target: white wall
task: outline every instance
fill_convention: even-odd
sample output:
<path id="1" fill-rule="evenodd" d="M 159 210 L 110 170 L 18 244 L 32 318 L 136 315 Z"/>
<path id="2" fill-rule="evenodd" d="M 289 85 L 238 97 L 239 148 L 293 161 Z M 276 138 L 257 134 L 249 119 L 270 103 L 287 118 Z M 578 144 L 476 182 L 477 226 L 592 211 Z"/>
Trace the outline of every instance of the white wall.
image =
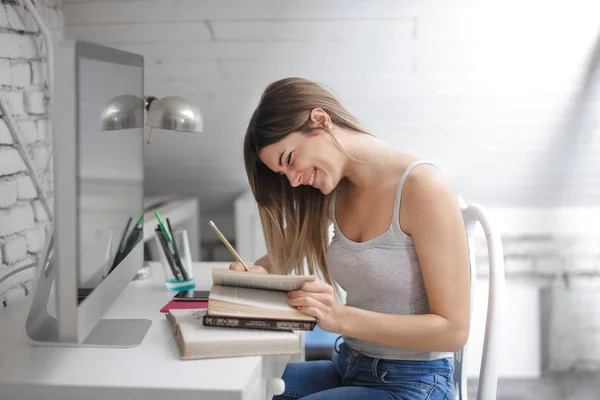
<path id="1" fill-rule="evenodd" d="M 41 45 L 43 40 L 32 17 L 20 6 L 22 2 L 2 1 L 0 5 L 0 99 L 8 106 L 17 122 L 17 127 L 37 169 L 40 173 L 47 168 L 51 150 L 48 126 L 49 120 L 47 101 L 47 73 L 46 54 Z M 35 189 L 6 124 L 4 116 L 0 115 L 0 277 L 18 267 L 35 261 L 45 242 L 48 217 L 37 196 Z M 0 285 L 0 307 L 12 299 L 25 295 L 25 291 L 21 284 L 29 284 L 35 273 L 35 269 L 29 269 L 11 277 Z M 63 25 L 60 1 L 54 0 L 37 1 L 40 15 L 56 39 L 62 36 Z M 51 197 L 52 173 L 48 173 L 44 185 Z"/>
<path id="2" fill-rule="evenodd" d="M 600 149 L 598 79 L 600 3 L 593 1 L 492 0 L 424 1 L 307 1 L 301 2 L 222 0 L 161 0 L 127 1 L 65 0 L 66 36 L 88 39 L 145 55 L 147 65 L 146 86 L 148 95 L 181 94 L 200 104 L 206 118 L 205 135 L 159 134 L 147 150 L 150 191 L 183 192 L 199 196 L 206 221 L 215 210 L 230 212 L 233 198 L 247 189 L 240 146 L 248 118 L 267 82 L 286 76 L 299 75 L 319 80 L 333 89 L 343 102 L 373 132 L 398 147 L 438 162 L 447 171 L 466 200 L 496 207 L 597 206 L 600 202 L 600 161 L 594 156 Z"/>

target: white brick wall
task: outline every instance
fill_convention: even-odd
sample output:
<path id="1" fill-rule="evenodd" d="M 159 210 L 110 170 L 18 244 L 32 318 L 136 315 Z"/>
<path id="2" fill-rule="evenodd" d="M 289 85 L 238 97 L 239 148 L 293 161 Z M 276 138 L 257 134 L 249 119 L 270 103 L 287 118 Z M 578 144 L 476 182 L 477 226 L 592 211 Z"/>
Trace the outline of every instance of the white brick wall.
<path id="1" fill-rule="evenodd" d="M 6 210 L 0 211 L 0 236 L 10 235 L 15 233 L 19 233 L 34 227 L 34 215 L 32 205 L 28 202 L 21 202 L 16 205 Z"/>
<path id="2" fill-rule="evenodd" d="M 18 177 L 16 182 L 17 186 L 17 196 L 19 200 L 31 200 L 37 198 L 37 193 L 31 177 L 27 175 L 22 175 Z"/>
<path id="3" fill-rule="evenodd" d="M 12 235 L 7 237 L 3 238 L 3 242 L 2 246 L 3 250 L 4 260 L 7 264 L 14 264 L 21 261 L 27 257 L 27 240 L 24 236 L 18 235 Z"/>
<path id="4" fill-rule="evenodd" d="M 17 201 L 17 183 L 15 178 L 0 178 L 0 208 L 8 208 L 13 206 Z"/>
<path id="5" fill-rule="evenodd" d="M 48 133 L 47 82 L 47 61 L 42 38 L 32 16 L 21 6 L 22 2 L 0 0 L 0 96 L 12 113 L 21 136 L 34 163 L 40 172 L 46 167 L 50 152 L 50 138 Z M 3 116 L 0 113 L 0 277 L 14 269 L 36 261 L 45 241 L 48 217 L 41 205 L 25 164 L 16 148 Z M 0 308 L 25 294 L 23 285 L 29 285 L 35 274 L 35 268 L 14 275 L 0 285 Z M 34 2 L 42 19 L 46 21 L 54 39 L 62 37 L 63 25 L 60 0 L 39 0 Z M 47 177 L 46 188 L 52 181 L 52 172 Z M 53 196 L 50 190 L 48 196 Z"/>
<path id="6" fill-rule="evenodd" d="M 9 131 L 5 121 L 2 119 L 0 119 L 0 145 L 9 145 L 13 143 L 13 139 Z"/>

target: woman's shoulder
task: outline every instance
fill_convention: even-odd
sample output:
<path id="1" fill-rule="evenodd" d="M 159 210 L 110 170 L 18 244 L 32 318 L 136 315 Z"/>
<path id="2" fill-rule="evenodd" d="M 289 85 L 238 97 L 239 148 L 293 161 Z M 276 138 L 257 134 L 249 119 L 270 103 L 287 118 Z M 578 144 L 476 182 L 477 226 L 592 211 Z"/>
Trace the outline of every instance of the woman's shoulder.
<path id="1" fill-rule="evenodd" d="M 405 171 L 409 168 L 411 168 L 409 173 L 406 177 L 406 181 L 418 182 L 424 184 L 437 182 L 439 183 L 443 181 L 447 184 L 444 174 L 440 166 L 439 166 L 433 162 L 425 160 L 415 159 L 406 166 L 404 170 Z"/>
<path id="2" fill-rule="evenodd" d="M 443 212 L 446 210 L 456 209 L 458 203 L 458 199 L 451 182 L 443 172 L 437 165 L 429 163 L 420 163 L 412 168 L 409 174 L 406 176 L 402 193 L 402 204 L 401 209 L 403 214 L 401 218 L 403 225 L 412 225 L 412 220 L 416 224 L 424 216 L 432 213 Z"/>
<path id="3" fill-rule="evenodd" d="M 426 199 L 434 199 L 439 195 L 445 194 L 446 195 L 451 194 L 453 191 L 451 183 L 439 166 L 428 161 L 420 161 L 410 163 L 406 168 L 411 168 L 406 175 L 403 190 L 403 199 L 410 200 L 417 203 Z"/>

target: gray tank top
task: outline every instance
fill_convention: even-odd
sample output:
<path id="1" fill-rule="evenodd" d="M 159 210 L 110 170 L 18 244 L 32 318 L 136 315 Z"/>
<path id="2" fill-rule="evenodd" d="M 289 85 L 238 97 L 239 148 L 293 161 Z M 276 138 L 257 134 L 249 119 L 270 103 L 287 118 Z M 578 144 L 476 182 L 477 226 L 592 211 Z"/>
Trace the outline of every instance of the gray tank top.
<path id="1" fill-rule="evenodd" d="M 334 231 L 327 255 L 328 267 L 333 278 L 346 292 L 346 305 L 366 310 L 390 314 L 422 314 L 429 313 L 429 305 L 420 265 L 412 238 L 401 230 L 399 220 L 400 205 L 403 185 L 410 171 L 417 165 L 430 162 L 420 160 L 412 163 L 407 167 L 399 183 L 395 201 L 392 223 L 386 232 L 377 237 L 365 242 L 355 242 L 345 237 L 339 228 L 335 215 L 334 200 L 331 209 Z M 403 360 L 430 360 L 454 356 L 451 352 L 440 352 L 418 351 L 398 348 L 377 344 L 351 337 L 343 337 L 344 341 L 352 348 L 368 356 L 376 358 Z"/>

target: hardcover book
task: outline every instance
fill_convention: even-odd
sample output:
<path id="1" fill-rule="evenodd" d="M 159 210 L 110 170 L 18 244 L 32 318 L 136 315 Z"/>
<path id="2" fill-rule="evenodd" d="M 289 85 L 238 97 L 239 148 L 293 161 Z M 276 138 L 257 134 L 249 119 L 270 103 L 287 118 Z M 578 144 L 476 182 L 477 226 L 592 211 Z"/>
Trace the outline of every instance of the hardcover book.
<path id="1" fill-rule="evenodd" d="M 237 271 L 215 267 L 212 271 L 213 284 L 209 296 L 207 312 L 202 322 L 207 326 L 217 326 L 235 328 L 245 328 L 269 330 L 313 330 L 316 324 L 316 319 L 304 313 L 289 305 L 287 292 L 300 289 L 303 283 L 317 279 L 314 275 L 302 276 L 276 275 Z"/>
<path id="2" fill-rule="evenodd" d="M 185 360 L 196 359 L 265 355 L 301 354 L 301 339 L 298 333 L 287 331 L 270 331 L 250 329 L 235 329 L 204 326 L 202 320 L 206 313 L 206 309 L 170 309 L 165 315 L 170 324 L 179 353 L 181 359 Z"/>

